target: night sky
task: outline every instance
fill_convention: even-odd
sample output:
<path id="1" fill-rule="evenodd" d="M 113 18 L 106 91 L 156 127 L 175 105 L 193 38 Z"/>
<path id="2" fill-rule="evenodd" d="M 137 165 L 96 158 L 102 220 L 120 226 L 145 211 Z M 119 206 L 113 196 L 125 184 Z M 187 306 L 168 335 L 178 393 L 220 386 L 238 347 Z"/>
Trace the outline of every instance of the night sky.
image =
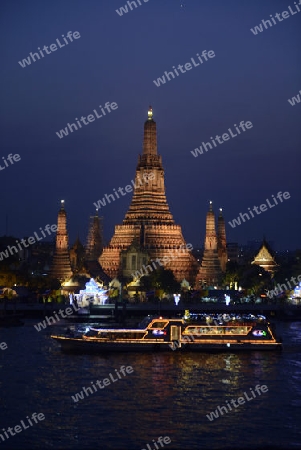
<path id="1" fill-rule="evenodd" d="M 158 132 L 158 150 L 163 159 L 167 199 L 176 223 L 181 225 L 185 239 L 196 247 L 203 245 L 208 204 L 212 199 L 215 212 L 222 206 L 226 223 L 254 206 L 265 203 L 280 191 L 290 193 L 291 198 L 233 229 L 227 224 L 227 241 L 244 244 L 249 240 L 260 240 L 264 234 L 274 243 L 277 250 L 300 248 L 300 190 L 301 102 L 292 107 L 288 101 L 301 90 L 301 61 L 300 57 L 301 11 L 255 35 L 249 30 L 274 15 L 287 10 L 290 5 L 295 12 L 294 0 L 276 0 L 254 1 L 150 0 L 120 17 L 115 10 L 125 5 L 125 0 L 50 0 L 24 1 L 2 0 L 0 5 L 1 63 L 1 166 L 9 153 L 20 155 L 21 160 L 0 171 L 1 189 L 0 207 L 1 211 L 0 235 L 6 234 L 6 215 L 8 219 L 8 234 L 18 237 L 31 235 L 41 227 L 56 223 L 61 198 L 65 200 L 71 245 L 78 233 L 84 244 L 87 237 L 89 218 L 95 211 L 94 202 L 134 179 L 138 156 L 142 151 L 143 125 L 147 117 L 148 105 L 152 105 Z M 129 194 L 101 209 L 99 214 L 104 217 L 104 231 L 106 243 L 112 237 L 114 225 L 122 222 L 131 200 Z M 107 102 L 117 102 L 118 109 L 61 139 L 55 134 L 77 118 L 91 114 Z M 251 121 L 254 127 L 195 158 L 190 152 L 212 137 L 225 133 L 242 121 Z M 159 87 L 152 82 L 174 67 L 189 62 L 204 50 L 214 50 L 215 57 Z M 69 31 L 81 33 L 79 38 L 23 68 L 17 63 L 42 48 L 62 40 Z"/>

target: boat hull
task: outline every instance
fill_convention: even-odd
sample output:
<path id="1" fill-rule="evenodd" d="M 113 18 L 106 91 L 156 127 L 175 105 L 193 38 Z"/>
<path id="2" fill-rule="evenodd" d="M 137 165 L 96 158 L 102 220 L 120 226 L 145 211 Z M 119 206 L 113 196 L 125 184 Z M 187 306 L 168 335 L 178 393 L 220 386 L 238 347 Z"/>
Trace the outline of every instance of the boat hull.
<path id="1" fill-rule="evenodd" d="M 210 352 L 214 351 L 229 352 L 238 351 L 279 350 L 283 349 L 281 343 L 268 342 L 260 343 L 256 342 L 252 343 L 235 342 L 231 343 L 225 342 L 208 343 L 204 342 L 200 343 L 182 343 L 179 346 L 178 342 L 144 342 L 137 342 L 133 343 L 121 342 L 104 342 L 90 341 L 79 338 L 68 338 L 57 336 L 53 336 L 51 337 L 61 344 L 62 351 L 67 352 L 90 353 L 123 352 L 156 352 L 160 351 L 193 352 Z"/>

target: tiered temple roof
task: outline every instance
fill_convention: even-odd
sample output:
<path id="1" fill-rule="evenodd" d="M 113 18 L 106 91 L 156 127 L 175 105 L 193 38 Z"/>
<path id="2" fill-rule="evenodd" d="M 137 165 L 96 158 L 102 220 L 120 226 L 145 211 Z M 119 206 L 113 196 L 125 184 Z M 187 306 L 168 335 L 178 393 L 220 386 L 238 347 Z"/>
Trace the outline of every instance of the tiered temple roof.
<path id="1" fill-rule="evenodd" d="M 269 246 L 265 239 L 264 239 L 262 244 L 257 254 L 251 264 L 259 265 L 261 267 L 266 271 L 273 275 L 277 270 L 279 267 L 274 258 L 273 253 L 273 252 Z"/>
<path id="2" fill-rule="evenodd" d="M 142 249 L 147 251 L 150 258 L 154 260 L 168 256 L 168 251 L 186 245 L 180 225 L 175 224 L 166 199 L 164 179 L 164 171 L 161 157 L 157 152 L 157 142 L 156 123 L 153 119 L 153 114 L 151 106 L 144 127 L 143 153 L 139 157 L 135 179 L 135 187 L 131 204 L 122 224 L 115 226 L 115 232 L 108 246 L 104 249 L 99 261 L 104 271 L 113 278 L 119 276 L 122 272 L 122 266 L 120 256 L 122 250 L 127 250 L 134 241 L 139 243 Z M 195 260 L 189 251 L 180 252 L 172 262 L 165 265 L 165 269 L 171 269 L 179 282 L 184 278 L 190 280 L 194 278 L 197 269 Z M 133 258 L 133 264 L 127 268 L 133 271 L 140 269 Z"/>
<path id="3" fill-rule="evenodd" d="M 215 222 L 215 218 L 212 206 L 212 202 L 210 200 L 210 207 L 206 219 L 206 228 L 205 245 L 202 263 L 196 278 L 196 288 L 203 286 L 212 286 L 220 284 L 222 274 L 221 265 L 219 258 L 218 251 L 218 239 L 216 233 Z M 220 226 L 222 229 L 222 222 Z M 222 238 L 223 232 L 221 236 Z M 225 239 L 225 233 L 224 236 Z"/>
<path id="4" fill-rule="evenodd" d="M 66 212 L 64 206 L 64 199 L 61 202 L 61 207 L 58 214 L 57 230 L 56 237 L 56 246 L 51 268 L 50 275 L 52 278 L 56 278 L 62 281 L 68 280 L 73 274 L 71 268 L 69 252 L 68 243 L 67 221 Z"/>

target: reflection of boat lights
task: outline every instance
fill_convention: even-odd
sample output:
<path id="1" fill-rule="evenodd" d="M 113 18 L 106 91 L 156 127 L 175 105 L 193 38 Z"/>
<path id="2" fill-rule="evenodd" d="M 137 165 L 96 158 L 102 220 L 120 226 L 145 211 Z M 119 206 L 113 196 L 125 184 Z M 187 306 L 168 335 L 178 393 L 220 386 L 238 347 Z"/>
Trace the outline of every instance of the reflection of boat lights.
<path id="1" fill-rule="evenodd" d="M 268 335 L 267 334 L 264 330 L 255 330 L 251 333 L 255 336 L 260 336 L 258 337 L 264 336 Z"/>

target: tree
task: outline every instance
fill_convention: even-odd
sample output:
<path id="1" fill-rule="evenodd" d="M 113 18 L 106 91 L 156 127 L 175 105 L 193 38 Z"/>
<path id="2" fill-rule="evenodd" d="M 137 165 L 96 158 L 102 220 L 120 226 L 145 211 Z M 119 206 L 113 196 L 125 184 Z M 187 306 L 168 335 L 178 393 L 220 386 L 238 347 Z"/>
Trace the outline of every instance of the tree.
<path id="1" fill-rule="evenodd" d="M 223 279 L 222 284 L 228 286 L 232 289 L 234 287 L 236 282 L 239 282 L 240 277 L 240 273 L 241 271 L 239 266 L 237 262 L 232 261 L 228 261 L 226 267 L 226 272 Z"/>
<path id="2" fill-rule="evenodd" d="M 249 265 L 244 268 L 241 276 L 240 283 L 243 289 L 246 289 L 249 294 L 259 295 L 264 292 L 268 289 L 270 289 L 272 285 L 271 278 L 270 274 L 258 265 Z"/>
<path id="3" fill-rule="evenodd" d="M 181 286 L 179 282 L 175 278 L 173 272 L 169 269 L 161 268 L 153 271 L 150 275 L 142 277 L 140 283 L 146 290 L 155 289 L 161 290 L 169 294 L 177 292 L 180 292 Z"/>

